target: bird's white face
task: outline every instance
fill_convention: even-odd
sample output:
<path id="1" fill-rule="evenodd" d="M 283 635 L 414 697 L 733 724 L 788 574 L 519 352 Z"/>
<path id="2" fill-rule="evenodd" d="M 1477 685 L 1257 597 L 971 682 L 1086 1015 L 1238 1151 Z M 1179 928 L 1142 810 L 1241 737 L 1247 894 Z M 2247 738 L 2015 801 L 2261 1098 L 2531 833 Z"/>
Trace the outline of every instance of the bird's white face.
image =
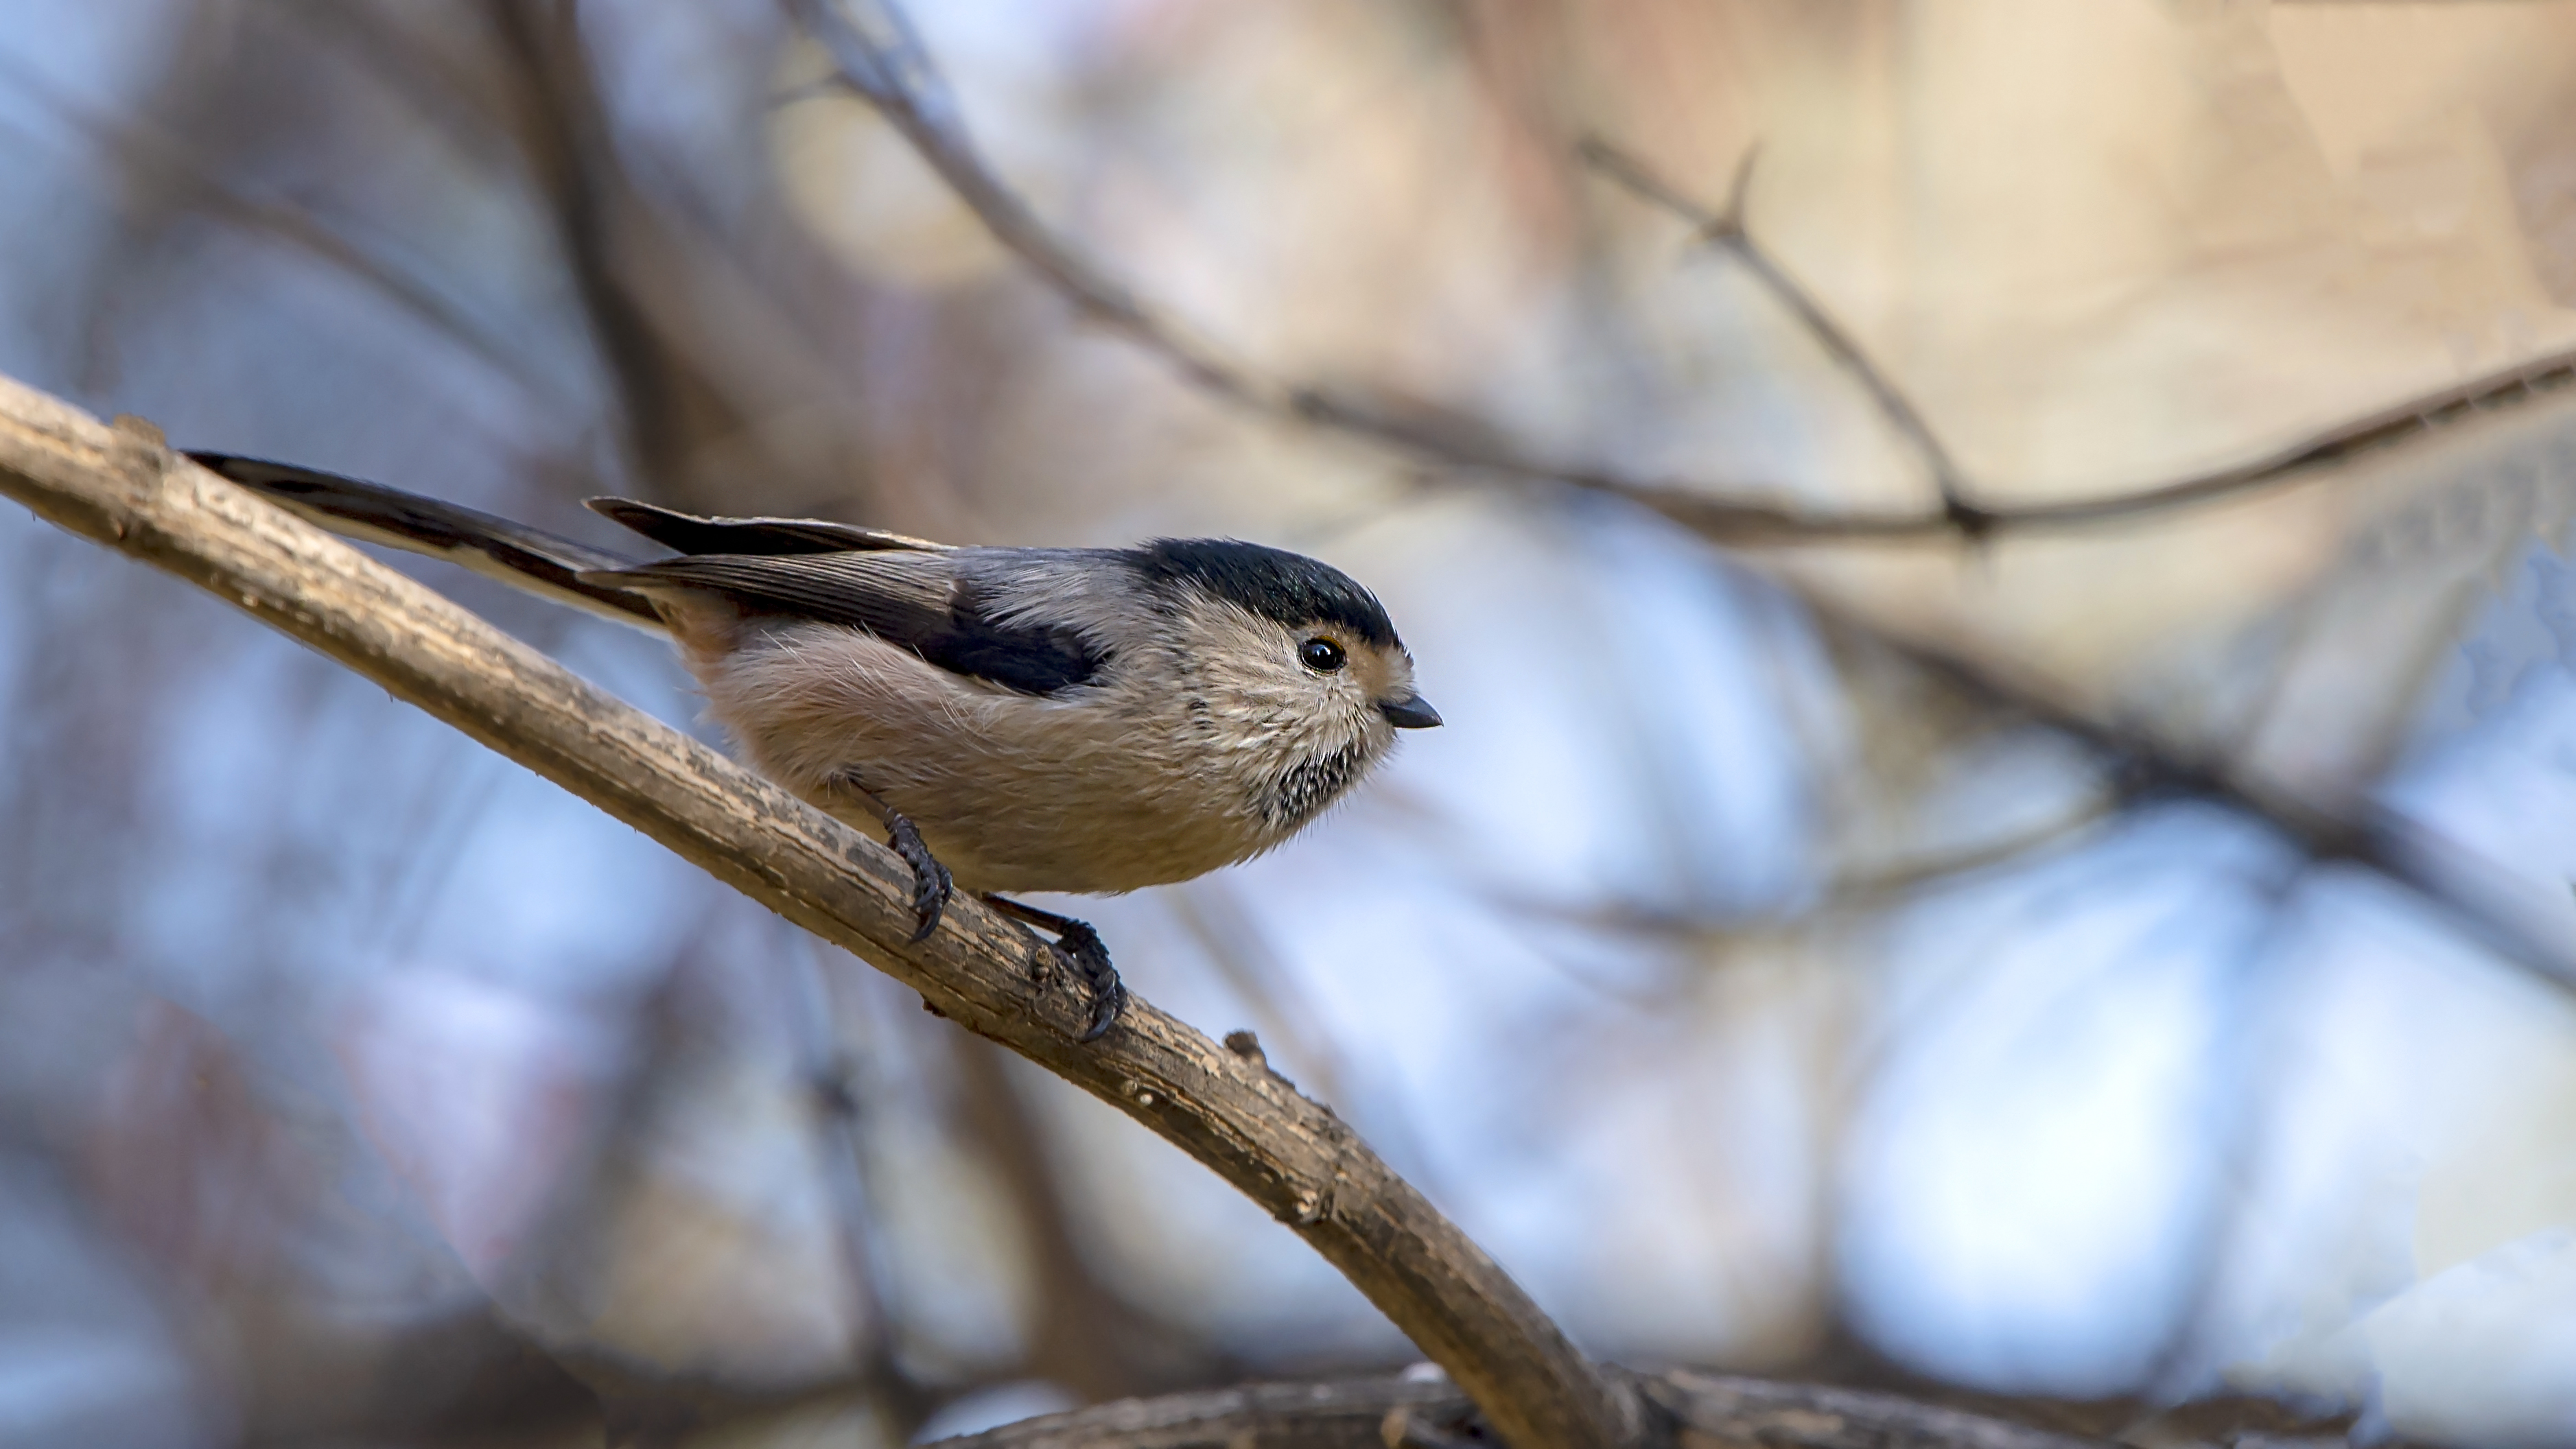
<path id="1" fill-rule="evenodd" d="M 1192 681 L 1193 703 L 1212 755 L 1243 789 L 1245 805 L 1279 839 L 1305 825 L 1359 781 L 1391 749 L 1399 723 L 1416 728 L 1439 720 L 1414 690 L 1412 662 L 1399 643 L 1374 643 L 1347 625 L 1327 620 L 1289 626 L 1221 601 L 1205 600 L 1185 613 L 1180 634 Z"/>

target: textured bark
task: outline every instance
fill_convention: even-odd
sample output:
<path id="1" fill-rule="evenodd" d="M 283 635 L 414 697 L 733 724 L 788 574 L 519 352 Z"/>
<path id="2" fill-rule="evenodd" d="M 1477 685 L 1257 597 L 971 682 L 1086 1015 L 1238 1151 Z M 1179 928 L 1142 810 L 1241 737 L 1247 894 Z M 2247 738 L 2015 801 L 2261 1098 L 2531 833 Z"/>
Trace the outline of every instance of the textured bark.
<path id="1" fill-rule="evenodd" d="M 962 897 L 927 941 L 911 945 L 910 873 L 892 853 L 714 752 L 596 689 L 462 608 L 169 451 L 149 424 L 104 425 L 62 402 L 0 378 L 0 488 L 48 520 L 199 585 L 630 824 L 731 886 L 918 991 L 929 1007 L 1113 1104 L 1239 1188 L 1312 1245 L 1468 1391 L 1506 1440 L 1525 1449 L 1602 1449 L 1636 1441 L 1641 1409 L 1621 1380 L 1599 1374 L 1509 1276 L 1337 1119 L 1251 1055 L 1238 1055 L 1139 1000 L 1101 1042 L 1078 1044 L 1090 1005 L 1066 972 L 1041 980 L 1044 947 L 1023 928 Z"/>

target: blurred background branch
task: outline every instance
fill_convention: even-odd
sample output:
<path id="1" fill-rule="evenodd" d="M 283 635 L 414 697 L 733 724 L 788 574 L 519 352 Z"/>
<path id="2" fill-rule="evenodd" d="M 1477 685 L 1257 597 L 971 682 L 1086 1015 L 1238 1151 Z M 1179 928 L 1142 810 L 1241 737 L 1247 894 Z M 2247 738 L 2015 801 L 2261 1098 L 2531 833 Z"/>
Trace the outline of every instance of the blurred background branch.
<path id="1" fill-rule="evenodd" d="M 1188 1446 L 1245 1443 L 1299 1449 L 1446 1449 L 1485 1441 L 1465 1399 L 1433 1375 L 1312 1385 L 1270 1385 L 1126 1403 L 1045 1418 L 940 1442 L 958 1449 L 1184 1449 Z M 2075 1449 L 2100 1442 L 1887 1395 L 1685 1373 L 1639 1377 L 1638 1386 L 1671 1420 L 1686 1443 L 1702 1435 L 1723 1442 L 1801 1445 L 1821 1449 L 1859 1449 L 1894 1444 L 1984 1449 Z"/>

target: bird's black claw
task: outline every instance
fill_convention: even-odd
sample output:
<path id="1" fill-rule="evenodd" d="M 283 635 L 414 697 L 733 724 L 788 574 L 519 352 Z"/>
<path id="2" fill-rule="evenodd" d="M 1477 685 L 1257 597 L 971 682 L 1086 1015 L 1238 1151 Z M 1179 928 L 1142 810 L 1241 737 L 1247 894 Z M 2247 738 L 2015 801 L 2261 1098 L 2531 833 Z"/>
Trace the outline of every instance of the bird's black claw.
<path id="1" fill-rule="evenodd" d="M 1089 986 L 1093 1002 L 1093 1020 L 1078 1040 L 1087 1043 L 1098 1040 L 1116 1022 L 1126 1003 L 1127 993 L 1099 935 L 1090 925 L 1079 921 L 1068 921 L 1059 930 L 1055 950 L 1060 960 Z"/>
<path id="2" fill-rule="evenodd" d="M 918 924 L 910 939 L 914 944 L 924 940 L 937 928 L 953 890 L 953 882 L 949 871 L 929 850 L 909 818 L 896 814 L 888 821 L 889 845 L 912 870 L 915 878 L 912 905 Z"/>
<path id="3" fill-rule="evenodd" d="M 985 895 L 984 900 L 1004 914 L 1053 935 L 1032 962 L 1032 977 L 1044 989 L 1060 971 L 1080 977 L 1092 999 L 1092 1020 L 1077 1040 L 1086 1044 L 1100 1039 L 1120 1017 L 1129 998 L 1097 931 L 1086 923 L 998 895 Z"/>

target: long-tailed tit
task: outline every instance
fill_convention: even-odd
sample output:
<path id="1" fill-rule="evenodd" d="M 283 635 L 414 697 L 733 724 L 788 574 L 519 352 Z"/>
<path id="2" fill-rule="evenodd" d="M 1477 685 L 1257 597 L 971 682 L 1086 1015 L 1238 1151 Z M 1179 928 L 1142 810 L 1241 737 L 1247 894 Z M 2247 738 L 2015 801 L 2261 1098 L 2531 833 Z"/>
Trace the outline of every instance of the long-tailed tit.
<path id="1" fill-rule="evenodd" d="M 1380 602 L 1343 572 L 1298 554 L 1232 540 L 1160 540 L 1125 549 L 955 547 L 830 521 L 700 517 L 626 499 L 591 499 L 592 509 L 676 553 L 641 562 L 455 505 L 298 467 L 198 452 L 194 460 L 340 534 L 452 560 L 498 580 L 673 637 L 721 723 L 757 769 L 842 820 L 880 825 L 916 875 L 917 940 L 935 927 L 953 885 L 1058 936 L 1058 951 L 1091 986 L 1094 1038 L 1114 1021 L 1125 993 L 1089 925 L 994 895 L 1012 891 L 1117 892 L 1187 879 L 1268 851 L 1309 823 L 1388 754 L 1397 730 L 1437 726 L 1441 718 L 1414 688 L 1412 662 Z"/>

